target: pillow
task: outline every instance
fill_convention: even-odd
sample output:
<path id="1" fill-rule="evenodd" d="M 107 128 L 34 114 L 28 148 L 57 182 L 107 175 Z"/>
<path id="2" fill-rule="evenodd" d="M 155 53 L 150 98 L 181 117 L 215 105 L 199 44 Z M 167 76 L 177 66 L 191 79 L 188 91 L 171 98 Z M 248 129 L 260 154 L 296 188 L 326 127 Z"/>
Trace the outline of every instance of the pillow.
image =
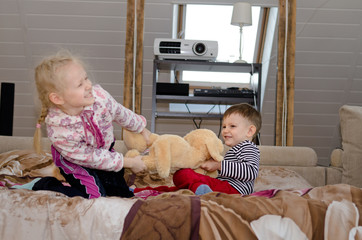
<path id="1" fill-rule="evenodd" d="M 31 150 L 14 150 L 6 152 L 0 154 L 0 180 L 2 184 L 8 187 L 17 184 L 23 184 L 30 181 L 34 178 L 39 177 L 52 176 L 62 181 L 65 181 L 58 168 L 53 164 L 51 153 L 46 153 L 38 154 Z"/>
<path id="2" fill-rule="evenodd" d="M 261 165 L 258 176 L 255 182 L 254 192 L 271 189 L 290 190 L 298 190 L 310 188 L 312 187 L 303 177 L 294 171 L 282 167 L 262 166 Z M 157 174 L 139 173 L 137 175 L 133 174 L 130 170 L 126 169 L 125 172 L 125 179 L 129 185 L 134 185 L 139 188 L 143 188 L 149 186 L 151 187 L 166 186 L 170 187 L 174 186 L 172 179 L 172 174 L 167 178 L 160 178 Z"/>
<path id="3" fill-rule="evenodd" d="M 303 177 L 294 171 L 282 167 L 264 166 L 260 166 L 259 173 L 254 186 L 254 192 L 270 189 L 289 190 L 298 190 L 310 188 L 312 187 Z"/>
<path id="4" fill-rule="evenodd" d="M 361 172 L 362 164 L 362 130 L 361 126 L 362 120 L 362 107 L 356 106 L 349 106 L 345 105 L 340 108 L 339 112 L 340 118 L 340 124 L 342 140 L 342 146 L 343 150 L 342 155 L 342 165 L 343 169 L 342 176 L 342 183 L 353 185 L 357 187 L 362 187 L 362 176 Z"/>
<path id="5" fill-rule="evenodd" d="M 142 172 L 135 174 L 132 173 L 130 169 L 125 169 L 125 172 L 124 177 L 126 181 L 129 186 L 134 185 L 138 188 L 152 187 L 167 186 L 171 187 L 174 186 L 173 181 L 173 173 L 172 173 L 166 178 L 162 178 L 157 174 L 151 174 L 147 172 Z"/>

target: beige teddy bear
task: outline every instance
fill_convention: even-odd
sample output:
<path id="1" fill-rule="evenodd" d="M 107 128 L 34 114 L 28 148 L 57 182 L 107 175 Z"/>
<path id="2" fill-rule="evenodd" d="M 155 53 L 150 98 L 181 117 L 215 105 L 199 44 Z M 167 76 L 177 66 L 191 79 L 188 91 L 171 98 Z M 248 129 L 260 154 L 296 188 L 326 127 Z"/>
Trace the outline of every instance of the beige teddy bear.
<path id="1" fill-rule="evenodd" d="M 143 155 L 142 159 L 145 163 L 147 170 L 151 173 L 157 172 L 161 178 L 169 177 L 170 173 L 182 168 L 188 168 L 197 169 L 197 172 L 205 174 L 205 171 L 197 168 L 205 161 L 211 158 L 217 161 L 222 161 L 223 159 L 222 153 L 224 149 L 222 142 L 213 131 L 206 129 L 197 129 L 190 132 L 185 136 L 181 137 L 177 135 L 167 134 L 161 135 L 151 134 L 150 139 L 151 144 L 148 147 L 142 135 L 124 130 L 123 135 L 124 143 L 129 150 L 125 156 L 128 157 L 133 157 L 141 154 L 148 148 L 150 153 Z M 207 174 L 213 177 L 217 176 L 217 171 Z"/>

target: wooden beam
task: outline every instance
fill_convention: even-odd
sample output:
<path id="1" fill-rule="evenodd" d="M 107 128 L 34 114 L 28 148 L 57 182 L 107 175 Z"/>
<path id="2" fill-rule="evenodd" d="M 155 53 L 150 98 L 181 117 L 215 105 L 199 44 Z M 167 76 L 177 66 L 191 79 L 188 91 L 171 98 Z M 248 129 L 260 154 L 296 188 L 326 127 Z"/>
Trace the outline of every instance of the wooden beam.
<path id="1" fill-rule="evenodd" d="M 141 114 L 142 98 L 142 91 L 143 63 L 143 53 L 144 33 L 143 35 L 144 29 L 144 0 L 138 0 L 137 3 L 137 37 L 136 58 L 135 80 L 135 111 L 137 114 Z"/>
<path id="2" fill-rule="evenodd" d="M 279 14 L 278 33 L 278 58 L 277 63 L 278 69 L 277 73 L 276 94 L 276 103 L 275 124 L 275 146 L 282 146 L 283 130 L 283 108 L 284 86 L 284 55 L 285 33 L 285 25 L 286 19 L 285 0 L 279 0 L 279 5 L 278 10 Z"/>
<path id="3" fill-rule="evenodd" d="M 294 105 L 295 83 L 295 54 L 296 32 L 296 0 L 288 0 L 289 4 L 288 5 L 288 24 L 287 41 L 288 45 L 287 50 L 287 72 L 286 70 L 287 78 L 287 104 L 288 102 L 287 109 L 287 137 L 286 146 L 293 146 L 294 130 Z"/>
<path id="4" fill-rule="evenodd" d="M 134 34 L 135 4 L 134 0 L 127 0 L 127 10 L 126 33 L 125 53 L 124 76 L 124 86 L 123 105 L 127 108 L 132 110 L 133 106 L 132 99 L 133 71 L 134 53 L 133 48 L 134 50 Z"/>
<path id="5" fill-rule="evenodd" d="M 275 145 L 280 146 L 286 145 L 287 146 L 293 146 L 294 128 L 294 104 L 295 60 L 295 46 L 296 34 L 295 30 L 296 26 L 296 0 L 279 0 L 279 17 L 278 40 L 278 64 L 277 81 L 276 104 L 275 137 Z"/>

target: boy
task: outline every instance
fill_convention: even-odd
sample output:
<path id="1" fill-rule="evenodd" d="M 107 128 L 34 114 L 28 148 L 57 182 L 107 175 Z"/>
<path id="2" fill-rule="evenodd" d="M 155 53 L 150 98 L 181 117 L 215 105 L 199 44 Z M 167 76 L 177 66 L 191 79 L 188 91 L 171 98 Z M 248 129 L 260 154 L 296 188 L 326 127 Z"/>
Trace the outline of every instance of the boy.
<path id="1" fill-rule="evenodd" d="M 225 144 L 232 148 L 225 154 L 223 162 L 217 162 L 211 159 L 200 166 L 207 171 L 213 171 L 218 170 L 218 178 L 213 178 L 197 173 L 190 169 L 181 169 L 174 174 L 173 180 L 176 187 L 189 189 L 193 191 L 197 196 L 209 192 L 214 191 L 232 194 L 240 194 L 247 195 L 252 193 L 254 188 L 254 182 L 258 174 L 259 169 L 260 153 L 258 148 L 252 141 L 257 135 L 261 127 L 261 116 L 259 112 L 249 104 L 244 103 L 234 105 L 226 110 L 223 117 L 222 131 L 222 135 Z"/>

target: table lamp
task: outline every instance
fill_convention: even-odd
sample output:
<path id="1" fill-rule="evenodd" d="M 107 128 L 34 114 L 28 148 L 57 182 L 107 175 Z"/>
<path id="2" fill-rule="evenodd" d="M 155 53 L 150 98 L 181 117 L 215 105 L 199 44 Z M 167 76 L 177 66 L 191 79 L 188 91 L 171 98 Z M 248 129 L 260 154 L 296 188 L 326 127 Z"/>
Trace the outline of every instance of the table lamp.
<path id="1" fill-rule="evenodd" d="M 239 26 L 240 28 L 240 33 L 239 54 L 239 59 L 234 63 L 246 63 L 246 61 L 242 60 L 243 44 L 243 37 L 242 30 L 244 26 L 248 26 L 252 25 L 252 12 L 250 3 L 242 2 L 238 2 L 233 5 L 233 10 L 232 14 L 231 23 L 233 25 Z"/>

